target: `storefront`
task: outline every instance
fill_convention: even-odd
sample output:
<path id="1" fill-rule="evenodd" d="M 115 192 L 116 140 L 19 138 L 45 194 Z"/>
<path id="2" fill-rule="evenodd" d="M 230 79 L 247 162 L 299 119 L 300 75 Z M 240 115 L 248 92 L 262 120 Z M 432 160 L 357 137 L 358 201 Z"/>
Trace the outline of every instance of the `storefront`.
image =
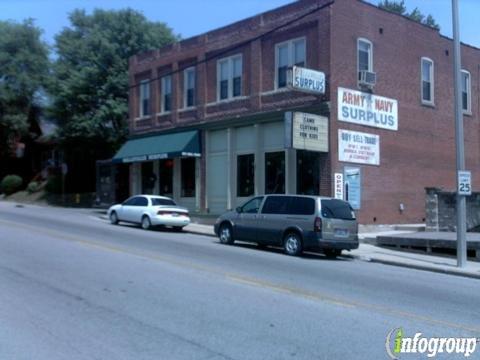
<path id="1" fill-rule="evenodd" d="M 277 113 L 275 119 L 254 121 L 250 123 L 223 128 L 196 130 L 141 137 L 127 141 L 115 156 L 112 162 L 130 164 L 130 194 L 156 194 L 171 197 L 179 204 L 193 211 L 214 214 L 219 214 L 229 209 L 233 209 L 251 197 L 260 194 L 298 194 L 321 195 L 321 182 L 329 182 L 328 155 L 328 119 L 317 115 L 300 113 Z M 204 154 L 201 154 L 200 131 L 204 132 Z M 204 189 L 199 188 L 204 183 Z M 201 166 L 205 167 L 203 172 Z"/>
<path id="2" fill-rule="evenodd" d="M 193 211 L 200 211 L 200 170 L 199 172 L 201 151 L 199 131 L 195 130 L 183 132 L 148 136 L 128 140 L 117 153 L 113 159 L 113 163 L 130 163 L 130 194 L 154 194 L 171 197 L 179 204 L 188 208 Z"/>
<path id="3" fill-rule="evenodd" d="M 317 115 L 298 113 L 286 113 L 284 121 L 262 122 L 251 125 L 218 130 L 206 131 L 206 211 L 214 214 L 235 208 L 250 197 L 260 194 L 287 193 L 297 194 L 320 195 L 322 178 L 328 177 L 328 119 Z M 327 178 L 322 180 L 329 182 Z"/>

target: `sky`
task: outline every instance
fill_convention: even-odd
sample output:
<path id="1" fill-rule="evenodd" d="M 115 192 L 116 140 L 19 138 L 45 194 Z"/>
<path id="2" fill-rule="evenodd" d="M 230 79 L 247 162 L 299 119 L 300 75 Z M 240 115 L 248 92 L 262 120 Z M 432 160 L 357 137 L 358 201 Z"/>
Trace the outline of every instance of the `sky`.
<path id="1" fill-rule="evenodd" d="M 44 39 L 49 45 L 54 45 L 54 36 L 69 25 L 68 14 L 75 9 L 80 8 L 85 9 L 90 13 L 94 8 L 111 9 L 119 9 L 129 7 L 140 11 L 150 20 L 164 22 L 184 38 L 191 37 L 245 18 L 293 2 L 290 0 L 126 0 L 0 0 L 0 20 L 8 20 L 21 21 L 26 18 L 34 18 L 38 26 L 44 30 Z M 480 12 L 480 0 L 458 0 L 460 16 L 460 37 L 463 42 L 480 48 L 480 29 L 478 24 Z M 442 34 L 452 38 L 451 0 L 406 0 L 405 3 L 409 12 L 416 7 L 424 14 L 431 14 L 440 26 Z M 379 0 L 366 0 L 371 3 L 377 4 Z"/>

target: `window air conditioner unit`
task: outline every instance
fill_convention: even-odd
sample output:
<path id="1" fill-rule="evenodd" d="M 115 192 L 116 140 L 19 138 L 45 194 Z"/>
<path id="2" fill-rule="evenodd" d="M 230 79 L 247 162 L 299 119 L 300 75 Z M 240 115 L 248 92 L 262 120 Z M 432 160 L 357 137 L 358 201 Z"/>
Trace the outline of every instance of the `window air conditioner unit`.
<path id="1" fill-rule="evenodd" d="M 376 73 L 374 72 L 370 72 L 365 70 L 361 70 L 359 73 L 359 84 L 366 87 L 371 87 L 375 86 L 376 82 Z"/>

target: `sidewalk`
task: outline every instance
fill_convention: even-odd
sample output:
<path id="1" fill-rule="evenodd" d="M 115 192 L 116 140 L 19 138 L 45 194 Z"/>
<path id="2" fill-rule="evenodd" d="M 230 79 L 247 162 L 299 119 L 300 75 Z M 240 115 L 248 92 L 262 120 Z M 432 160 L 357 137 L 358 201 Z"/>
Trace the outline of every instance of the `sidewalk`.
<path id="1" fill-rule="evenodd" d="M 385 248 L 379 247 L 369 244 L 361 243 L 358 249 L 353 250 L 349 253 L 345 253 L 363 261 L 386 264 L 440 273 L 480 279 L 480 262 L 477 262 L 469 260 L 465 268 L 457 268 L 455 258 L 444 257 L 401 251 L 392 250 Z"/>

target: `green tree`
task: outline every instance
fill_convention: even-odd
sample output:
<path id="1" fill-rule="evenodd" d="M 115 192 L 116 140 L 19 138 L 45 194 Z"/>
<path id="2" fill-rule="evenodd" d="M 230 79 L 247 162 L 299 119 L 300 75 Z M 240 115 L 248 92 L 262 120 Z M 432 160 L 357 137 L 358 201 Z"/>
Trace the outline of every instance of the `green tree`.
<path id="1" fill-rule="evenodd" d="M 417 7 L 409 13 L 406 8 L 404 0 L 383 0 L 378 3 L 378 7 L 407 17 L 413 20 L 428 26 L 437 30 L 440 30 L 440 26 L 436 22 L 434 18 L 429 14 L 425 17 Z"/>
<path id="2" fill-rule="evenodd" d="M 417 7 L 411 12 L 411 13 L 407 15 L 409 18 L 420 23 L 424 23 L 424 19 L 425 17 L 420 11 Z"/>
<path id="3" fill-rule="evenodd" d="M 70 25 L 55 37 L 56 60 L 53 65 L 53 81 L 49 89 L 53 99 L 50 116 L 56 120 L 59 127 L 59 137 L 69 170 L 66 179 L 66 192 L 92 192 L 95 187 L 95 161 L 111 157 L 120 144 L 124 141 L 128 131 L 128 66 L 130 57 L 142 52 L 159 48 L 178 40 L 178 36 L 174 35 L 171 29 L 163 23 L 149 21 L 140 13 L 131 9 L 117 10 L 104 10 L 96 9 L 89 15 L 83 10 L 75 10 L 69 15 Z"/>
<path id="4" fill-rule="evenodd" d="M 56 36 L 55 43 L 57 58 L 53 67 L 53 82 L 50 88 L 53 98 L 52 113 L 58 122 L 61 138 L 66 142 L 72 141 L 87 146 L 91 143 L 116 146 L 123 140 L 127 132 L 128 104 L 128 61 L 131 56 L 138 53 L 159 48 L 179 39 L 164 23 L 148 21 L 141 13 L 130 9 L 116 11 L 95 9 L 91 15 L 82 10 L 74 10 L 69 17 L 71 25 Z"/>
<path id="5" fill-rule="evenodd" d="M 403 15 L 405 15 L 407 11 L 407 9 L 404 3 L 404 0 L 399 1 L 395 0 L 382 0 L 378 5 L 380 8 L 393 12 Z"/>
<path id="6" fill-rule="evenodd" d="M 435 19 L 429 14 L 425 19 L 423 22 L 424 24 L 429 26 L 437 30 L 440 30 L 440 26 L 436 23 Z"/>
<path id="7" fill-rule="evenodd" d="M 9 21 L 0 21 L 0 145 L 0 158 L 4 158 L 9 154 L 8 139 L 13 137 L 18 138 L 27 136 L 33 121 L 36 121 L 40 111 L 42 90 L 47 80 L 49 68 L 48 49 L 47 45 L 40 39 L 42 32 L 34 23 L 31 18 L 20 23 Z"/>

